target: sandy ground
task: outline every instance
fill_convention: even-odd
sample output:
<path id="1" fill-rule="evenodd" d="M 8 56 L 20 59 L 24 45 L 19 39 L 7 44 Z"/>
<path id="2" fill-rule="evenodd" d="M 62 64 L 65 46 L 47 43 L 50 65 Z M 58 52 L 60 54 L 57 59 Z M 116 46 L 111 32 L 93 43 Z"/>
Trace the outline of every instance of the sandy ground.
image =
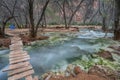
<path id="1" fill-rule="evenodd" d="M 75 25 L 70 27 L 69 29 L 65 29 L 62 25 L 62 28 L 61 25 L 55 25 L 53 26 L 53 25 L 46 28 L 41 29 L 40 27 L 38 30 L 38 32 L 72 32 L 70 31 L 74 32 L 79 31 L 79 29 L 85 28 L 90 29 L 101 29 L 101 26 L 79 26 Z M 14 35 L 23 34 L 29 33 L 29 29 L 19 29 L 11 30 L 8 28 L 7 27 L 5 32 L 10 35 Z"/>

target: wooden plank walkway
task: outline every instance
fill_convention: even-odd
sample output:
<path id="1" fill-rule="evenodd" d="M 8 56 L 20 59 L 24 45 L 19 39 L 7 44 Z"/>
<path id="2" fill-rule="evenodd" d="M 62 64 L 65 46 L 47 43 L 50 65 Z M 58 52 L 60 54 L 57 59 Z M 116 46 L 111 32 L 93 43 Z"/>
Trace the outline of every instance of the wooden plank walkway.
<path id="1" fill-rule="evenodd" d="M 32 66 L 29 61 L 30 60 L 30 56 L 28 55 L 27 51 L 25 51 L 23 50 L 23 46 L 21 38 L 20 38 L 16 36 L 17 37 L 12 37 L 11 40 L 10 50 L 9 59 L 9 64 L 10 64 L 8 69 L 2 71 L 4 72 L 8 72 L 8 80 L 19 80 L 24 78 L 26 80 L 38 80 L 38 77 L 37 76 L 33 77 L 34 71 Z"/>

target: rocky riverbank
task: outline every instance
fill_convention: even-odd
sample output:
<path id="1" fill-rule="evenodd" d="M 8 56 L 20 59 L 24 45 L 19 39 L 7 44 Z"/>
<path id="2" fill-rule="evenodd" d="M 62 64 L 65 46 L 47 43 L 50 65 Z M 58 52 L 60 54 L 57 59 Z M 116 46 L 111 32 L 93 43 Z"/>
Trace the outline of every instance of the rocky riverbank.
<path id="1" fill-rule="evenodd" d="M 45 80 L 120 80 L 120 46 L 118 45 L 113 45 L 108 47 L 104 50 L 100 50 L 97 54 L 97 55 L 95 54 L 91 55 L 93 59 L 89 62 L 85 61 L 87 62 L 84 62 L 82 63 L 86 65 L 83 65 L 87 67 L 89 66 L 88 70 L 87 71 L 83 70 L 80 66 L 81 65 L 79 61 L 74 62 L 76 61 L 74 61 L 72 64 L 68 65 L 68 66 L 65 71 L 61 72 L 63 71 L 53 72 L 52 71 L 47 73 L 46 73 L 40 77 L 40 79 Z M 119 57 L 114 56 L 116 55 Z"/>

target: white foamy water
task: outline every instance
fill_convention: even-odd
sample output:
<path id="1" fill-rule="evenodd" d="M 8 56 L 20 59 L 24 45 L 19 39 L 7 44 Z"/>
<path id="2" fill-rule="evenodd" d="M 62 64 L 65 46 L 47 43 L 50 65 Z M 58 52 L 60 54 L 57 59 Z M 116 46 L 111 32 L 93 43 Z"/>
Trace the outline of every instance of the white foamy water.
<path id="1" fill-rule="evenodd" d="M 111 37 L 115 36 L 112 34 L 114 33 L 107 33 L 107 36 L 106 33 L 100 31 L 96 31 L 90 30 L 91 31 L 87 30 L 83 30 L 85 31 L 80 31 L 79 35 L 78 33 L 78 38 L 93 39 L 100 38 L 101 38 L 105 37 L 106 34 L 106 37 Z"/>

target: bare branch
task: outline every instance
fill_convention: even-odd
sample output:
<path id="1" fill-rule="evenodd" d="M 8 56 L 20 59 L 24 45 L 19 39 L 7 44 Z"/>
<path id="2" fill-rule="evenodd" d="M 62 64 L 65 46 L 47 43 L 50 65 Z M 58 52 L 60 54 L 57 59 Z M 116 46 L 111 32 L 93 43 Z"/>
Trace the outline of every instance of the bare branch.
<path id="1" fill-rule="evenodd" d="M 38 21 L 37 25 L 36 26 L 36 32 L 37 30 L 39 25 L 42 20 L 44 14 L 49 2 L 51 1 L 49 0 L 47 0 L 43 8 L 42 13 L 39 20 Z"/>

